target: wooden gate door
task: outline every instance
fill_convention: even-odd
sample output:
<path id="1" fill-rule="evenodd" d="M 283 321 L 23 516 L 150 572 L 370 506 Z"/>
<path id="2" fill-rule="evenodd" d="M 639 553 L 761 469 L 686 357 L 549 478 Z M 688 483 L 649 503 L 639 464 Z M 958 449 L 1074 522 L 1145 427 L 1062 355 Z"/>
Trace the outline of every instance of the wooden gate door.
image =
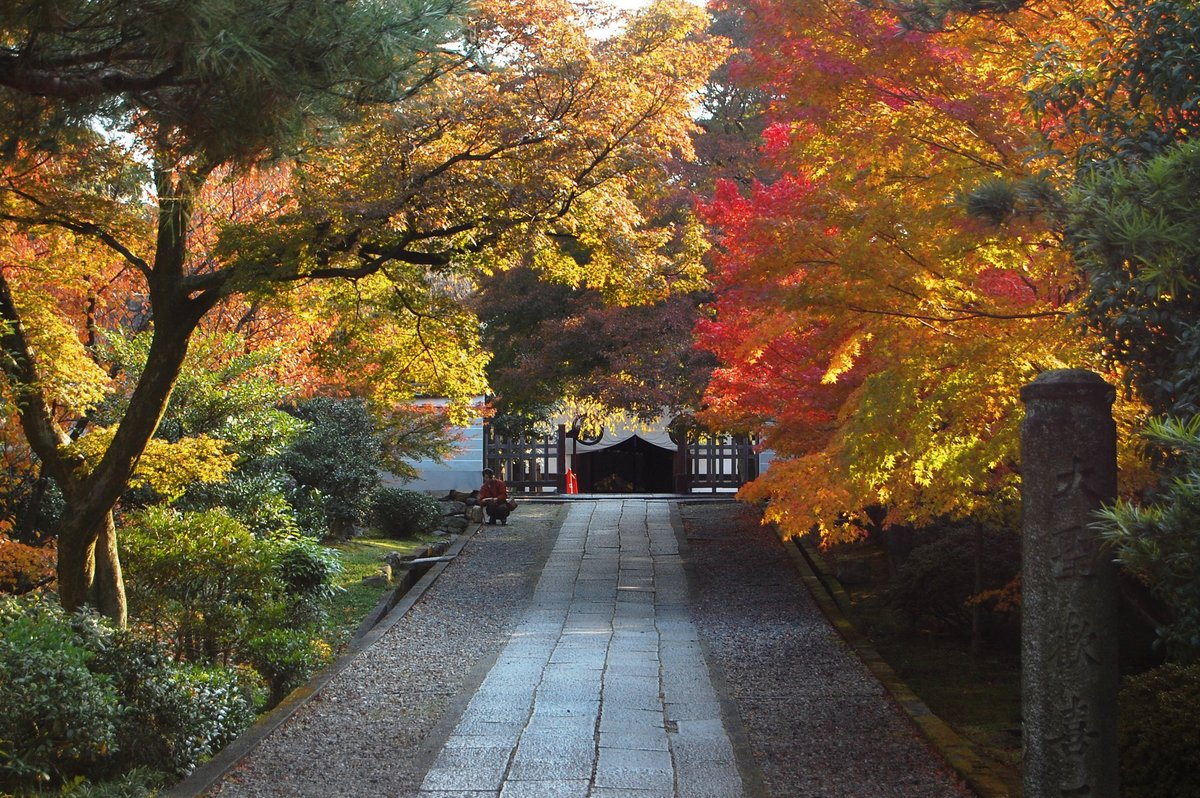
<path id="1" fill-rule="evenodd" d="M 509 437 L 499 434 L 491 425 L 485 422 L 483 428 L 483 443 L 484 467 L 492 469 L 506 484 L 510 493 L 531 493 L 554 492 L 565 493 L 566 487 L 565 468 L 565 425 L 559 425 L 556 435 L 542 436 L 527 434 Z"/>
<path id="2" fill-rule="evenodd" d="M 727 435 L 700 433 L 696 438 L 689 436 L 680 480 L 687 487 L 681 492 L 735 490 L 759 476 L 759 456 L 753 440 L 747 435 Z"/>

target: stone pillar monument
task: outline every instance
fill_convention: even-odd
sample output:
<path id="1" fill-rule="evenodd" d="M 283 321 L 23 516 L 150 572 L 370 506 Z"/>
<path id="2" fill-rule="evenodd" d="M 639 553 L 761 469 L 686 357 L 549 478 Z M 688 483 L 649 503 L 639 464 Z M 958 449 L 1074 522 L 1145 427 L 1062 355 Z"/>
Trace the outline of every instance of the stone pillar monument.
<path id="1" fill-rule="evenodd" d="M 1024 798 L 1118 798 L 1117 717 L 1116 568 L 1089 527 L 1095 510 L 1116 495 L 1116 434 L 1111 412 L 1115 389 L 1093 372 L 1072 369 L 1046 372 L 1020 391 L 1027 412 L 1021 429 L 1023 528 L 1022 627 L 1022 700 L 1024 724 Z"/>

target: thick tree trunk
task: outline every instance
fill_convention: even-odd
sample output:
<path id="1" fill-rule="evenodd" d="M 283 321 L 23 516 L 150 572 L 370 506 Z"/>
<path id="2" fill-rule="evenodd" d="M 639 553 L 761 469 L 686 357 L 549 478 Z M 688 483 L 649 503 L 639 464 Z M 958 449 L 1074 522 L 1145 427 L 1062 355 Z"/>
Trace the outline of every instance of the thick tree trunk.
<path id="1" fill-rule="evenodd" d="M 60 602 L 66 610 L 72 612 L 81 608 L 88 602 L 95 578 L 95 539 L 88 540 L 90 536 L 87 530 L 77 528 L 65 517 L 59 534 L 57 567 L 58 591 Z M 66 512 L 70 513 L 70 503 Z"/>
<path id="2" fill-rule="evenodd" d="M 71 439 L 57 421 L 55 408 L 41 390 L 36 357 L 4 273 L 0 275 L 0 365 L 16 395 L 23 431 L 44 465 L 46 474 L 54 478 L 67 498 L 60 530 L 58 571 L 60 600 L 66 609 L 75 610 L 89 602 L 122 626 L 126 619 L 125 597 L 112 513 L 162 417 L 186 355 L 190 338 L 198 323 L 220 298 L 219 286 L 193 287 L 186 273 L 187 235 L 193 202 L 209 171 L 201 167 L 191 172 L 172 167 L 155 170 L 159 207 L 154 264 L 134 263 L 146 276 L 153 313 L 153 337 L 144 369 L 130 397 L 128 407 L 106 452 L 84 477 L 80 473 L 83 462 L 64 453 Z"/>
<path id="3" fill-rule="evenodd" d="M 217 292 L 189 298 L 183 266 L 186 258 L 186 232 L 196 185 L 186 185 L 186 176 L 173 185 L 169 173 L 159 173 L 160 213 L 155 263 L 148 280 L 155 321 L 147 361 L 113 439 L 98 464 L 69 491 L 59 544 L 60 599 L 66 609 L 75 609 L 89 602 L 122 627 L 126 622 L 126 601 L 112 512 L 160 422 L 187 353 L 190 337 L 202 317 L 217 302 Z"/>
<path id="4" fill-rule="evenodd" d="M 60 535 L 57 571 L 60 603 L 69 611 L 75 611 L 86 605 L 91 605 L 121 628 L 125 627 L 127 620 L 126 600 L 118 551 L 116 531 L 112 513 L 103 513 L 95 528 L 79 530 L 66 523 Z"/>
<path id="5" fill-rule="evenodd" d="M 58 576 L 60 600 L 65 608 L 72 611 L 89 602 L 121 627 L 126 623 L 126 602 L 112 513 L 146 445 L 159 423 L 183 362 L 194 320 L 172 323 L 164 322 L 155 329 L 147 365 L 132 395 L 128 409 L 112 442 L 100 462 L 89 475 L 66 490 L 67 500 L 60 531 Z"/>
<path id="6" fill-rule="evenodd" d="M 117 542 L 117 537 L 113 516 L 110 512 L 105 514 L 102 527 L 94 548 L 95 556 L 95 575 L 93 581 L 90 602 L 99 612 L 112 620 L 120 628 L 125 628 L 127 621 L 127 609 L 125 592 Z"/>

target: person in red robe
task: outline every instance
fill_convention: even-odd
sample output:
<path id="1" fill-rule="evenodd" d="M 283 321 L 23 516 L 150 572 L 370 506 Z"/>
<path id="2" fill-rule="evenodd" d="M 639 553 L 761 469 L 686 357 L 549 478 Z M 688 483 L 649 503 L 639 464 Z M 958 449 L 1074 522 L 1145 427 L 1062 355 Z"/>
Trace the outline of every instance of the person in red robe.
<path id="1" fill-rule="evenodd" d="M 483 508 L 488 518 L 487 523 L 493 525 L 498 521 L 503 525 L 506 525 L 506 520 L 511 511 L 506 484 L 495 476 L 491 469 L 485 469 L 482 473 L 484 481 L 478 493 L 478 501 Z"/>

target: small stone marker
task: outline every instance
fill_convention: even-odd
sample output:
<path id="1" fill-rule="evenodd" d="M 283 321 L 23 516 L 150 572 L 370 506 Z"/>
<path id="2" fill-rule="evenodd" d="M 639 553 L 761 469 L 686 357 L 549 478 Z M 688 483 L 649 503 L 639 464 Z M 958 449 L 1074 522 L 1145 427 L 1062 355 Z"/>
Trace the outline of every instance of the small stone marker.
<path id="1" fill-rule="evenodd" d="M 1096 510 L 1116 496 L 1116 432 L 1110 409 L 1116 393 L 1111 385 L 1090 371 L 1071 369 L 1046 372 L 1020 391 L 1027 410 L 1021 430 L 1023 526 L 1022 625 L 1022 690 L 1024 753 L 1024 795 L 1028 798 L 1118 798 L 1116 567 L 1090 527 Z"/>

